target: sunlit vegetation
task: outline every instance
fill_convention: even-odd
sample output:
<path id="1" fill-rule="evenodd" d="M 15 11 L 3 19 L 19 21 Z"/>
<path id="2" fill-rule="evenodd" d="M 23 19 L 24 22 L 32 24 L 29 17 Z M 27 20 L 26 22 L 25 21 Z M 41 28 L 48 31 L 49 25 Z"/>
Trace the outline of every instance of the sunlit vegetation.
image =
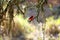
<path id="1" fill-rule="evenodd" d="M 48 3 L 48 0 L 37 0 L 39 1 L 35 0 L 31 0 L 29 3 L 29 0 L 0 0 L 0 40 L 60 40 L 60 10 L 59 12 L 60 8 L 60 7 L 57 7 L 55 11 L 54 6 L 54 5 L 53 4 L 58 4 L 57 2 L 59 2 L 57 0 L 55 1 L 54 2 L 52 5 L 52 3 Z M 31 14 L 31 15 L 27 17 L 27 15 L 25 15 L 30 13 L 28 12 L 32 11 L 33 10 L 32 9 L 36 10 L 36 15 L 34 15 L 32 14 L 33 12 Z M 50 13 L 48 13 L 46 15 L 45 10 L 46 12 L 45 7 L 48 7 L 47 13 L 48 11 L 49 9 L 49 12 L 52 12 Z M 52 15 L 47 15 L 50 14 Z M 35 25 L 34 23 L 35 21 Z M 29 10 L 30 8 L 30 11 Z"/>

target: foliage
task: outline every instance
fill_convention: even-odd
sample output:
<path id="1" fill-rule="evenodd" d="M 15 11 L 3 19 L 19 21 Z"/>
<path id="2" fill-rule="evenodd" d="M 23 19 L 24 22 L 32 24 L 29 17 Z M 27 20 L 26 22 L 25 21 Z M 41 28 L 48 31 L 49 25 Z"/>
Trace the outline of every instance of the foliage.
<path id="1" fill-rule="evenodd" d="M 26 30 L 27 32 L 33 32 L 35 29 L 31 27 L 31 25 L 28 23 L 28 20 L 23 18 L 22 15 L 18 15 L 15 17 L 15 22 L 16 22 L 16 19 L 19 25 L 19 28 L 21 28 L 20 30 L 22 29 L 23 30 L 25 31 Z M 25 30 L 24 29 L 25 29 Z"/>
<path id="2" fill-rule="evenodd" d="M 23 15 L 20 14 L 20 15 L 16 15 L 16 17 L 14 18 L 15 20 L 14 21 L 15 21 L 15 23 L 17 23 L 18 24 L 18 27 L 20 31 L 25 35 L 25 37 L 31 39 L 31 38 L 34 39 L 35 38 L 35 35 L 38 35 L 38 37 L 36 36 L 37 37 L 37 39 L 40 39 L 38 32 L 39 32 L 38 29 L 36 29 L 36 27 L 33 24 L 31 24 L 28 22 L 28 18 L 25 19 L 23 18 Z M 17 21 L 16 20 L 17 20 Z M 38 38 L 39 37 L 39 38 Z"/>
<path id="3" fill-rule="evenodd" d="M 54 16 L 53 16 L 46 18 L 45 29 L 53 27 L 52 26 L 52 25 L 59 26 L 60 24 L 60 16 L 58 19 L 54 19 Z"/>
<path id="4" fill-rule="evenodd" d="M 38 35 L 38 40 L 41 40 L 41 38 L 39 38 L 40 37 L 39 34 L 38 34 L 40 31 L 37 28 L 36 26 L 28 22 L 28 18 L 23 17 L 25 16 L 25 12 L 23 12 L 23 9 L 21 7 L 23 5 L 23 6 L 26 5 L 25 9 L 28 7 L 29 8 L 28 5 L 30 4 L 26 2 L 26 0 L 0 0 L 0 13 L 1 15 L 0 16 L 2 15 L 2 18 L 1 19 L 2 19 L 2 21 L 0 21 L 0 23 L 3 23 L 3 25 L 5 24 L 3 23 L 3 16 L 4 16 L 4 21 L 6 21 L 7 20 L 7 22 L 6 22 L 6 28 L 4 30 L 6 30 L 7 28 L 8 32 L 5 33 L 9 35 L 11 31 L 12 32 L 12 29 L 14 29 L 15 27 L 14 25 L 17 25 L 18 30 L 21 31 L 24 34 L 25 37 L 27 37 L 27 38 L 34 38 L 35 36 L 37 34 Z M 59 26 L 60 25 L 60 18 L 57 19 L 54 19 L 54 16 L 51 16 L 51 17 L 45 18 L 45 14 L 44 14 L 44 4 L 46 3 L 47 4 L 47 0 L 38 0 L 37 4 L 36 5 L 32 5 L 35 6 L 37 8 L 37 16 L 35 18 L 37 18 L 37 22 L 39 22 L 40 20 L 38 21 L 39 18 L 38 18 L 40 14 L 41 13 L 44 16 L 42 18 L 43 21 L 45 21 L 45 23 L 44 22 L 42 27 L 44 26 L 45 29 L 47 29 L 48 27 L 51 28 L 52 27 L 52 25 L 56 25 L 56 26 Z M 51 4 L 49 4 L 49 7 L 51 11 L 53 11 L 52 5 Z M 14 7 L 16 6 L 16 10 L 18 11 L 16 12 L 17 15 L 14 16 L 15 13 L 14 12 L 15 12 L 14 10 L 15 9 Z M 8 17 L 5 16 L 8 15 Z M 43 29 L 43 31 L 46 31 Z M 12 35 L 14 34 L 11 33 Z M 24 11 L 26 11 L 26 10 L 24 10 Z M 47 20 L 45 21 L 45 19 Z M 36 33 L 36 34 L 33 33 Z M 1 40 L 1 37 L 0 40 Z M 25 3 L 27 3 L 25 4 Z M 15 24 L 15 23 L 17 23 Z M 0 25 L 2 25 L 0 24 Z M 15 30 L 17 30 L 15 29 Z M 28 4 L 28 5 L 27 5 Z M 3 10 L 2 10 L 3 9 Z M 2 11 L 1 11 L 2 10 Z M 8 13 L 7 13 L 8 12 Z M 4 26 L 5 27 L 5 26 Z M 60 40 L 60 39 L 59 40 Z"/>
<path id="5" fill-rule="evenodd" d="M 0 40 L 2 40 L 2 37 L 0 35 Z"/>

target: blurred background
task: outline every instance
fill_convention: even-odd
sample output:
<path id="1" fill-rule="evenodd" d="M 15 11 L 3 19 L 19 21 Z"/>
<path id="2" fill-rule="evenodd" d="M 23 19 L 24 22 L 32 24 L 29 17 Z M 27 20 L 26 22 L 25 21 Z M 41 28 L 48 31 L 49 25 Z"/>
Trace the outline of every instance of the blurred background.
<path id="1" fill-rule="evenodd" d="M 0 0 L 0 40 L 60 40 L 60 0 Z"/>

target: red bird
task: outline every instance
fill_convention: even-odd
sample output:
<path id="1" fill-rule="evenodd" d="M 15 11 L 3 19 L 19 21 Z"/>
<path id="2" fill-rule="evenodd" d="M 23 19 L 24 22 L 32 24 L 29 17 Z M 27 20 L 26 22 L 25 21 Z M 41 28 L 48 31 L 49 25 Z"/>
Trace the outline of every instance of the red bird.
<path id="1" fill-rule="evenodd" d="M 28 20 L 30 23 L 34 18 L 34 16 L 31 16 Z"/>

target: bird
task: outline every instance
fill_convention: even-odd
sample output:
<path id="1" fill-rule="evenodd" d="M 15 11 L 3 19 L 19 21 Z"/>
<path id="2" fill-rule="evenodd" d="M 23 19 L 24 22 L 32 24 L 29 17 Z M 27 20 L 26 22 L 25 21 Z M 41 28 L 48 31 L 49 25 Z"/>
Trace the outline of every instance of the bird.
<path id="1" fill-rule="evenodd" d="M 30 16 L 32 17 L 29 17 L 28 21 L 31 22 L 33 19 L 34 21 L 34 16 Z"/>

